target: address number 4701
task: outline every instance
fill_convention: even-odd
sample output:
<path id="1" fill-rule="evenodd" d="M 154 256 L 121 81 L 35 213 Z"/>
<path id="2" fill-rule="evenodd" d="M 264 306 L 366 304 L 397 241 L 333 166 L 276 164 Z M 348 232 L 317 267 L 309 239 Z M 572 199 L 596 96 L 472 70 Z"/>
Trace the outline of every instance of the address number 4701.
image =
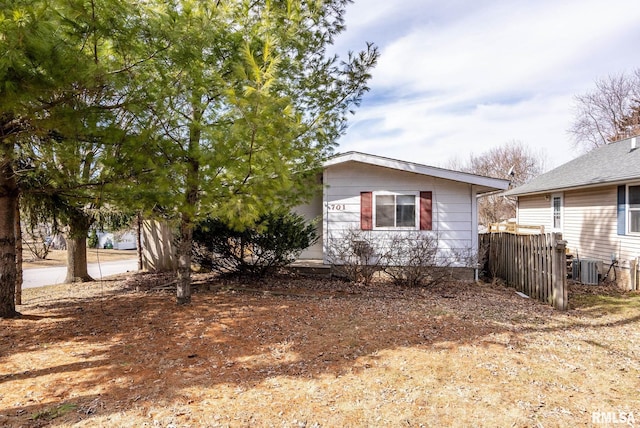
<path id="1" fill-rule="evenodd" d="M 328 210 L 331 211 L 342 211 L 346 210 L 346 205 L 342 204 L 328 204 Z"/>

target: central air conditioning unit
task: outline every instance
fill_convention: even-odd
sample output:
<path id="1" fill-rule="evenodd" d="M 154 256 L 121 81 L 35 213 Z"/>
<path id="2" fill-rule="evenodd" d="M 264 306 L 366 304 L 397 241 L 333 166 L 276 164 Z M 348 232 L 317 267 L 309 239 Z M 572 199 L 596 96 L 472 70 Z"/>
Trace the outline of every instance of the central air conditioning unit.
<path id="1" fill-rule="evenodd" d="M 579 261 L 580 267 L 579 271 L 580 283 L 588 285 L 597 285 L 599 281 L 598 280 L 598 265 L 599 261 L 591 259 L 582 259 Z"/>

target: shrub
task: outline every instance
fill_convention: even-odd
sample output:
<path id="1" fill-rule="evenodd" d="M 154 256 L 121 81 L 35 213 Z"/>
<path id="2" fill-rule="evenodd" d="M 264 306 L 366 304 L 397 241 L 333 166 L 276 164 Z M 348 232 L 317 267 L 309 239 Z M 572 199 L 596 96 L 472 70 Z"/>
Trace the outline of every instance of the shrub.
<path id="1" fill-rule="evenodd" d="M 460 250 L 442 248 L 438 234 L 433 232 L 409 232 L 392 235 L 389 239 L 389 251 L 386 265 L 383 271 L 392 279 L 395 284 L 413 287 L 429 287 L 447 280 L 452 277 L 453 267 L 476 267 L 476 253 L 468 249 Z"/>
<path id="2" fill-rule="evenodd" d="M 290 213 L 272 213 L 261 217 L 255 225 L 242 231 L 234 230 L 221 220 L 214 218 L 209 218 L 201 222 L 195 227 L 193 237 L 193 261 L 204 270 L 262 276 L 275 269 L 286 265 L 296 260 L 302 251 L 317 241 L 317 233 L 314 225 L 306 222 L 301 215 Z"/>
<path id="3" fill-rule="evenodd" d="M 334 274 L 356 282 L 369 284 L 376 272 L 383 272 L 397 285 L 416 287 L 420 286 L 427 287 L 444 281 L 452 276 L 452 266 L 466 266 L 471 258 L 465 252 L 443 249 L 437 233 L 431 232 L 406 231 L 393 233 L 386 233 L 378 231 L 365 231 L 358 229 L 347 229 L 338 236 L 331 237 L 327 252 Z"/>
<path id="4" fill-rule="evenodd" d="M 397 234 L 392 236 L 389 241 L 390 250 L 388 259 L 388 263 L 384 270 L 392 279 L 396 285 L 417 286 L 430 285 L 440 280 L 444 269 L 438 265 L 438 241 L 437 236 L 421 233 L 414 234 L 409 232 L 408 234 Z"/>
<path id="5" fill-rule="evenodd" d="M 113 242 L 109 237 L 105 242 L 104 246 L 102 247 L 105 249 L 113 249 L 114 247 Z"/>
<path id="6" fill-rule="evenodd" d="M 383 268 L 387 261 L 386 248 L 379 235 L 371 232 L 353 228 L 343 231 L 339 237 L 331 237 L 327 252 L 327 257 L 334 274 L 354 282 L 370 283 L 375 273 Z"/>
<path id="7" fill-rule="evenodd" d="M 51 249 L 53 241 L 50 236 L 51 229 L 45 226 L 37 226 L 33 227 L 29 226 L 26 231 L 22 236 L 23 240 L 22 239 L 23 244 L 30 252 L 33 258 L 37 260 L 45 260 Z"/>

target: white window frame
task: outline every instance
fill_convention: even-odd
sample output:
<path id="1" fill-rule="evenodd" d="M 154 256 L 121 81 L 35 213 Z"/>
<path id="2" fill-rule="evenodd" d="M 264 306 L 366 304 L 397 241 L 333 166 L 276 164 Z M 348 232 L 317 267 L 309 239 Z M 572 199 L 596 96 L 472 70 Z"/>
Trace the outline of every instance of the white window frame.
<path id="1" fill-rule="evenodd" d="M 404 230 L 419 230 L 420 224 L 420 191 L 373 191 L 372 210 L 372 220 L 373 230 L 391 230 L 395 231 Z M 414 202 L 415 211 L 414 220 L 414 226 L 412 227 L 405 226 L 401 227 L 391 226 L 377 227 L 377 196 L 414 196 Z M 395 214 L 395 208 L 394 210 L 394 216 Z"/>
<path id="2" fill-rule="evenodd" d="M 564 219 L 564 200 L 563 193 L 555 193 L 550 196 L 551 206 L 551 225 L 552 231 L 559 232 L 563 231 Z M 560 210 L 559 215 L 559 223 L 560 223 L 559 227 L 555 227 L 555 208 L 554 203 L 557 198 L 561 201 L 559 206 Z"/>
<path id="3" fill-rule="evenodd" d="M 640 235 L 640 231 L 631 231 L 631 212 L 640 212 L 640 208 L 631 208 L 630 193 L 630 187 L 640 187 L 640 182 L 638 183 L 630 183 L 626 185 L 625 204 L 625 208 L 626 230 L 628 235 Z"/>

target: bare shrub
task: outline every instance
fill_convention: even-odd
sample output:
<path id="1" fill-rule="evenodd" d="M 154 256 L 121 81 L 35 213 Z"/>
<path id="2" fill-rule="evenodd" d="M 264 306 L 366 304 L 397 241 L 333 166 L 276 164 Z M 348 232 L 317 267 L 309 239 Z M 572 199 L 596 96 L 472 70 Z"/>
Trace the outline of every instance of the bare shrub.
<path id="1" fill-rule="evenodd" d="M 486 233 L 479 235 L 479 246 L 476 258 L 479 275 L 486 278 L 495 278 L 497 272 L 495 259 L 491 257 L 492 250 L 495 254 L 495 248 L 492 248 L 491 243 L 491 234 Z"/>
<path id="2" fill-rule="evenodd" d="M 405 231 L 393 233 L 386 233 L 378 231 L 365 231 L 357 229 L 347 229 L 338 236 L 331 238 L 327 249 L 328 259 L 335 275 L 368 285 L 376 272 L 383 272 L 397 285 L 416 287 L 428 287 L 452 278 L 453 267 L 477 267 L 479 253 L 473 249 L 453 249 L 443 248 L 437 232 Z"/>
<path id="3" fill-rule="evenodd" d="M 339 237 L 334 237 L 330 238 L 330 243 L 327 250 L 327 257 L 335 275 L 346 278 L 352 281 L 366 284 L 370 283 L 375 273 L 383 268 L 386 263 L 388 256 L 384 241 L 379 233 L 352 228 L 343 231 Z"/>
<path id="4" fill-rule="evenodd" d="M 488 271 L 486 272 L 494 283 L 500 275 L 503 270 L 503 246 L 499 245 L 492 245 L 490 240 L 488 244 L 487 255 L 487 261 Z M 492 236 L 490 234 L 490 239 Z"/>
<path id="5" fill-rule="evenodd" d="M 471 248 L 459 249 L 449 249 L 443 248 L 438 234 L 433 232 L 410 232 L 391 235 L 387 242 L 390 249 L 384 272 L 398 285 L 414 287 L 429 287 L 444 282 L 452 277 L 453 269 L 457 267 L 476 267 L 478 258 L 477 252 Z"/>
<path id="6" fill-rule="evenodd" d="M 446 269 L 438 264 L 439 252 L 439 242 L 437 234 L 415 232 L 413 233 L 400 233 L 389 236 L 388 244 L 390 249 L 387 266 L 383 269 L 395 284 L 406 286 L 428 286 L 440 281 L 445 274 Z"/>
<path id="7" fill-rule="evenodd" d="M 38 260 L 45 260 L 52 248 L 53 241 L 51 238 L 52 229 L 48 226 L 38 225 L 39 226 L 29 227 L 23 234 L 23 245 L 28 249 L 31 254 L 33 259 Z"/>

